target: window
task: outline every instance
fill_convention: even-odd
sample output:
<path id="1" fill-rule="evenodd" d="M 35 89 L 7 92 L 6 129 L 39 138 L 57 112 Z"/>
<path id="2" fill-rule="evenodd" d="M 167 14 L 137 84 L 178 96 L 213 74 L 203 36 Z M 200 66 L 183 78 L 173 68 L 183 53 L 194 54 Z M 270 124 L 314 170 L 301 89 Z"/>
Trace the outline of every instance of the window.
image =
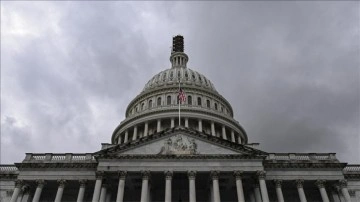
<path id="1" fill-rule="evenodd" d="M 210 100 L 207 100 L 206 103 L 207 103 L 207 107 L 210 108 Z"/>
<path id="2" fill-rule="evenodd" d="M 201 101 L 201 97 L 198 97 L 197 101 L 197 105 L 200 106 L 202 105 Z"/>
<path id="3" fill-rule="evenodd" d="M 219 110 L 218 109 L 217 103 L 214 104 L 215 110 Z"/>
<path id="4" fill-rule="evenodd" d="M 148 108 L 151 108 L 152 106 L 152 100 L 149 100 L 148 104 Z"/>
<path id="5" fill-rule="evenodd" d="M 167 96 L 167 105 L 171 105 L 171 96 L 169 96 L 171 95 Z"/>
<path id="6" fill-rule="evenodd" d="M 157 102 L 157 106 L 160 106 L 161 104 L 161 97 L 158 97 Z"/>
<path id="7" fill-rule="evenodd" d="M 192 96 L 188 96 L 187 100 L 188 98 L 188 104 L 191 105 L 192 105 Z"/>
<path id="8" fill-rule="evenodd" d="M 141 108 L 143 111 L 145 109 L 145 105 L 146 104 L 142 103 Z"/>

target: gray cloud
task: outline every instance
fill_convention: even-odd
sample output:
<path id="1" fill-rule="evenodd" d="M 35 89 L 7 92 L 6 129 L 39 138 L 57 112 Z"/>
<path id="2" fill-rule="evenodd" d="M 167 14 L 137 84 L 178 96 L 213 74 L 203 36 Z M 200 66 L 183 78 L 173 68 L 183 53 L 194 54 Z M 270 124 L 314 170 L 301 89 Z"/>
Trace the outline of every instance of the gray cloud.
<path id="1" fill-rule="evenodd" d="M 236 119 L 245 127 L 250 141 L 261 143 L 261 149 L 271 152 L 336 152 L 342 161 L 355 163 L 360 161 L 359 116 L 360 87 L 359 70 L 359 2 L 353 2 L 130 2 L 40 2 L 36 4 L 21 2 L 1 2 L 2 39 L 1 50 L 1 164 L 22 161 L 25 152 L 92 152 L 98 150 L 101 142 L 109 142 L 112 131 L 123 118 L 126 106 L 141 90 L 147 81 L 156 73 L 170 66 L 168 59 L 170 52 L 171 36 L 182 33 L 185 38 L 185 49 L 190 58 L 189 67 L 203 74 L 212 80 L 219 92 L 232 103 Z"/>

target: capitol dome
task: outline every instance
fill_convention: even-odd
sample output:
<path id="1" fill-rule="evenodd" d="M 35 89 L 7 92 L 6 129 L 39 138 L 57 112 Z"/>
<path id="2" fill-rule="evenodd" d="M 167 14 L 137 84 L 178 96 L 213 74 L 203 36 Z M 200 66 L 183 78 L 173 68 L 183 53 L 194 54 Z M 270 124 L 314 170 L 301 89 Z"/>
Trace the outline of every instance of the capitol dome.
<path id="1" fill-rule="evenodd" d="M 229 102 L 221 95 L 216 90 L 212 82 L 203 75 L 191 69 L 187 68 L 188 57 L 184 52 L 184 48 L 183 37 L 178 35 L 173 38 L 173 48 L 170 58 L 171 68 L 162 71 L 151 78 L 145 85 L 143 89 L 129 104 L 126 110 L 125 119 L 118 126 L 113 133 L 112 138 L 112 144 L 119 144 L 125 143 L 156 134 L 160 132 L 179 127 L 184 127 L 193 131 L 220 138 L 239 144 L 247 144 L 248 140 L 245 130 L 241 126 L 233 117 L 233 110 Z M 178 96 L 180 87 L 185 95 L 185 101 L 179 104 Z"/>

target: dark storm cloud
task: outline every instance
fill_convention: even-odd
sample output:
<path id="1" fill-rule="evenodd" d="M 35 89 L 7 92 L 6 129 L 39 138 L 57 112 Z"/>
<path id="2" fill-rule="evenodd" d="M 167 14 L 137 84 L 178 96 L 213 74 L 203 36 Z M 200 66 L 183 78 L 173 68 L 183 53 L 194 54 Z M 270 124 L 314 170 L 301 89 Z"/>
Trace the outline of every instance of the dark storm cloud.
<path id="1" fill-rule="evenodd" d="M 147 81 L 156 73 L 170 66 L 168 59 L 170 53 L 171 37 L 179 33 L 185 35 L 185 49 L 190 58 L 189 67 L 207 76 L 215 85 L 217 89 L 233 106 L 235 117 L 244 127 L 248 134 L 250 142 L 259 142 L 263 150 L 278 152 L 336 152 L 342 161 L 359 162 L 359 101 L 360 97 L 359 60 L 359 2 L 134 2 L 39 2 L 35 5 L 22 2 L 1 2 L 2 27 L 1 62 L 2 69 L 1 124 L 1 162 L 11 163 L 22 160 L 25 152 L 92 152 L 98 150 L 100 142 L 109 142 L 112 131 L 123 118 L 127 104 L 139 93 Z"/>

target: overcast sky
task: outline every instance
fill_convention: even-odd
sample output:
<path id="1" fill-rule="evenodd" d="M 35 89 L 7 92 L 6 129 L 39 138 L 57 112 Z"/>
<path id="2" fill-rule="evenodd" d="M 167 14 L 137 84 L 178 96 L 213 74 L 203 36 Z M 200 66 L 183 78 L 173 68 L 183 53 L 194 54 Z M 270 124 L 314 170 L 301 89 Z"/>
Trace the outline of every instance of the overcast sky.
<path id="1" fill-rule="evenodd" d="M 216 88 L 233 106 L 235 117 L 245 129 L 251 142 L 259 142 L 261 149 L 267 152 L 334 152 L 342 162 L 360 163 L 360 32 L 360 2 L 311 2 L 307 1 L 295 2 L 235 2 L 81 2 L 19 2 L 1 1 L 1 164 L 23 161 L 26 152 L 43 153 L 94 152 L 100 149 L 100 143 L 110 142 L 111 134 L 119 122 L 123 120 L 127 104 L 139 93 L 150 78 L 157 73 L 170 67 L 169 56 L 173 35 L 182 34 L 185 39 L 185 51 L 189 57 L 188 67 L 203 74 L 213 82 Z"/>

